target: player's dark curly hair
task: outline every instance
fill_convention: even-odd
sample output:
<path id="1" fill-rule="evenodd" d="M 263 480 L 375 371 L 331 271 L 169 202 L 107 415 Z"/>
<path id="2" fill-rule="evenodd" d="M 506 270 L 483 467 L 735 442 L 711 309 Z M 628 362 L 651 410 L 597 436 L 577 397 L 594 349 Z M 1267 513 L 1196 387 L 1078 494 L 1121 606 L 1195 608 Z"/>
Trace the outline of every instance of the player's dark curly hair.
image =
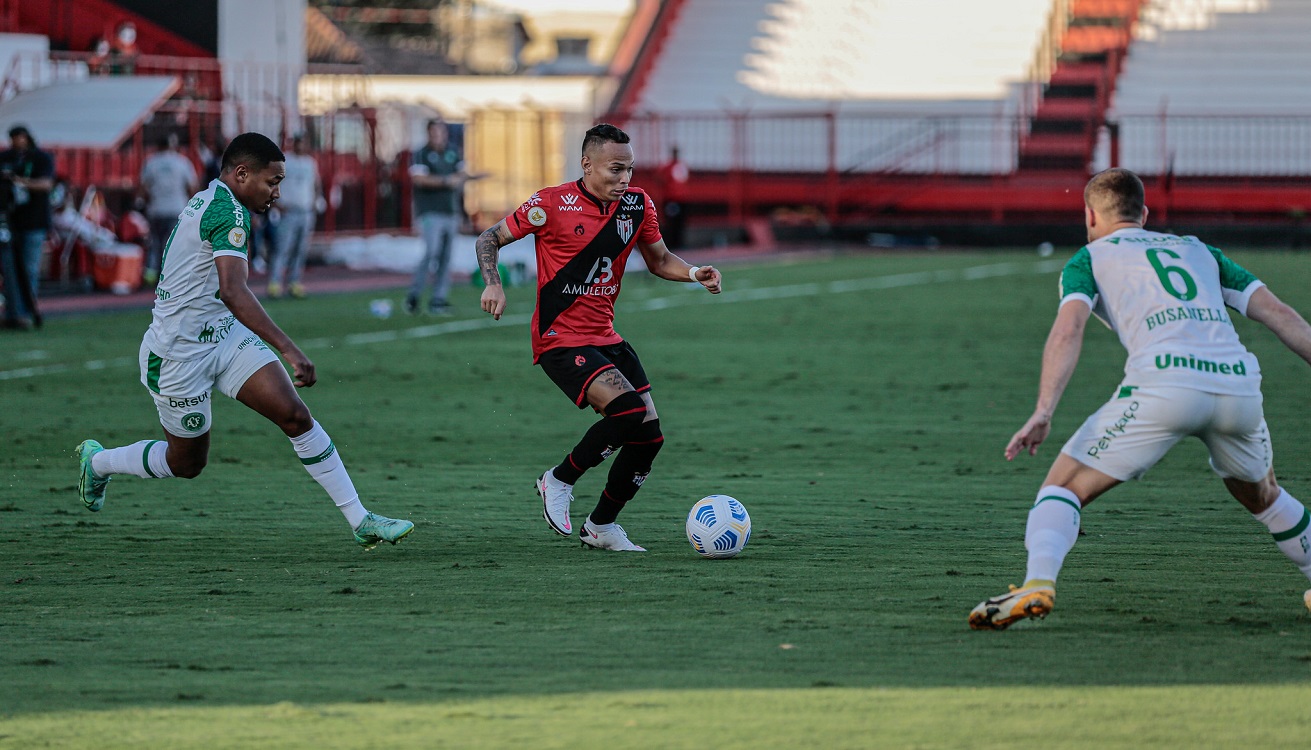
<path id="1" fill-rule="evenodd" d="M 284 153 L 271 139 L 259 133 L 247 132 L 234 137 L 224 151 L 221 164 L 221 172 L 226 173 L 242 164 L 256 172 L 262 171 L 269 163 L 286 160 Z"/>
<path id="2" fill-rule="evenodd" d="M 628 134 L 616 126 L 606 123 L 600 123 L 587 131 L 583 140 L 581 152 L 584 156 L 591 149 L 609 142 L 624 144 L 630 143 L 630 138 Z"/>

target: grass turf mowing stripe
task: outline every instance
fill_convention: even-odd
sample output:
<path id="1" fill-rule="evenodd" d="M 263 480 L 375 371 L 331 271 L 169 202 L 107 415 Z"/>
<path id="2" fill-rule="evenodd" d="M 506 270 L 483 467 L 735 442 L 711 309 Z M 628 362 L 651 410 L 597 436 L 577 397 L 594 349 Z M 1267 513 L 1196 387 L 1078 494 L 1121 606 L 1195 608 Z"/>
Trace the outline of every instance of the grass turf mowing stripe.
<path id="1" fill-rule="evenodd" d="M 388 747 L 501 748 L 505 747 L 560 748 L 627 747 L 756 749 L 809 747 L 840 748 L 1096 748 L 1100 750 L 1160 748 L 1304 747 L 1306 728 L 1304 707 L 1311 699 L 1311 686 L 1201 686 L 1164 687 L 849 689 L 635 691 L 501 697 L 433 703 L 300 704 L 282 703 L 260 706 L 159 708 L 21 715 L 0 721 L 0 748 L 45 746 L 107 750 L 133 747 L 336 749 Z"/>
<path id="2" fill-rule="evenodd" d="M 970 267 L 965 269 L 907 273 L 821 283 L 809 283 L 727 291 L 715 296 L 701 295 L 694 297 L 675 295 L 653 298 L 622 308 L 654 311 L 685 304 L 720 304 L 782 299 L 836 293 L 845 293 L 964 281 L 971 281 L 1018 275 L 1050 273 L 1062 267 L 1064 261 L 1047 260 L 1034 263 L 1009 262 Z M 531 316 L 524 314 L 502 315 L 500 322 L 482 317 L 403 329 L 349 334 L 340 339 L 344 344 L 354 346 L 393 342 L 404 339 L 417 339 L 485 329 L 501 325 L 520 325 L 530 322 Z M 30 378 L 70 371 L 77 366 L 66 364 L 54 364 L 0 371 L 0 381 Z M 135 362 L 132 358 L 123 357 L 107 360 L 91 360 L 80 365 L 85 370 L 96 370 L 126 366 Z M 304 349 L 318 349 L 333 346 L 333 339 L 316 338 L 303 341 Z"/>

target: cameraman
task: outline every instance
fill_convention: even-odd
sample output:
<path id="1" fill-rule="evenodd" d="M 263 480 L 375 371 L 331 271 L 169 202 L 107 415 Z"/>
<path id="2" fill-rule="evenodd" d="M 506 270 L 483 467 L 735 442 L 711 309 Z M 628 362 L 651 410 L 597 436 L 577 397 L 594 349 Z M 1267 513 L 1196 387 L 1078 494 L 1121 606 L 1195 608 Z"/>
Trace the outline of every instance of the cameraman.
<path id="1" fill-rule="evenodd" d="M 0 153 L 0 173 L 13 175 L 7 180 L 12 186 L 12 200 L 8 212 L 8 223 L 12 238 L 7 247 L 0 243 L 0 271 L 4 276 L 5 311 L 4 326 L 10 328 L 29 329 L 39 324 L 40 319 L 36 304 L 38 279 L 43 248 L 51 222 L 49 199 L 53 186 L 54 164 L 51 155 L 38 149 L 34 139 L 26 127 L 19 125 L 9 129 L 10 149 Z"/>

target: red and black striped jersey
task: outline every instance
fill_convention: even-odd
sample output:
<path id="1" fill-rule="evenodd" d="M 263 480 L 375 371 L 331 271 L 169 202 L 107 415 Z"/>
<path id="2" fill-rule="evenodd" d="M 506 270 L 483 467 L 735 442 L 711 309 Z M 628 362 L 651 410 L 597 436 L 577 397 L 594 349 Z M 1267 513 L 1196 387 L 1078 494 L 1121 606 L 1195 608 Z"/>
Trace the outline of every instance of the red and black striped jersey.
<path id="1" fill-rule="evenodd" d="M 586 190 L 581 180 L 539 190 L 504 221 L 514 239 L 535 234 L 538 277 L 537 302 L 531 329 L 534 362 L 543 351 L 554 348 L 614 344 L 623 340 L 614 330 L 614 306 L 628 257 L 636 243 L 652 244 L 661 240 L 654 204 L 642 189 L 631 187 L 619 201 L 603 202 Z"/>

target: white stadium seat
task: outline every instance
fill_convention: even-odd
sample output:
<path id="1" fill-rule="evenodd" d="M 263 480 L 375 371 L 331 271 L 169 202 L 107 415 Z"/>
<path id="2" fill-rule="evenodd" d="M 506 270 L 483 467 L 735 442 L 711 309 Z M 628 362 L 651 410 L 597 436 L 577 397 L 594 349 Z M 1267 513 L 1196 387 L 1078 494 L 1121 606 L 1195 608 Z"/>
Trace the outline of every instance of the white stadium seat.
<path id="1" fill-rule="evenodd" d="M 1108 114 L 1108 120 L 1120 124 L 1120 165 L 1145 174 L 1173 173 L 1182 176 L 1231 175 L 1276 176 L 1311 174 L 1311 58 L 1311 3 L 1306 0 L 1153 0 L 1144 9 Z M 1104 138 L 1093 161 L 1096 168 L 1109 166 L 1109 142 Z"/>
<path id="2" fill-rule="evenodd" d="M 745 166 L 758 171 L 822 171 L 828 162 L 822 113 L 836 112 L 837 168 L 854 171 L 1001 173 L 1014 168 L 1014 115 L 1018 111 L 1019 85 L 1026 77 L 1047 22 L 1052 0 L 1000 0 L 962 5 L 947 18 L 934 3 L 896 3 L 865 0 L 685 0 L 631 113 L 682 118 L 699 113 L 805 113 L 809 118 L 752 121 L 746 133 Z M 732 126 L 719 119 L 683 122 L 674 128 L 653 126 L 637 144 L 647 158 L 661 158 L 675 143 L 690 167 L 723 170 L 734 164 Z"/>

